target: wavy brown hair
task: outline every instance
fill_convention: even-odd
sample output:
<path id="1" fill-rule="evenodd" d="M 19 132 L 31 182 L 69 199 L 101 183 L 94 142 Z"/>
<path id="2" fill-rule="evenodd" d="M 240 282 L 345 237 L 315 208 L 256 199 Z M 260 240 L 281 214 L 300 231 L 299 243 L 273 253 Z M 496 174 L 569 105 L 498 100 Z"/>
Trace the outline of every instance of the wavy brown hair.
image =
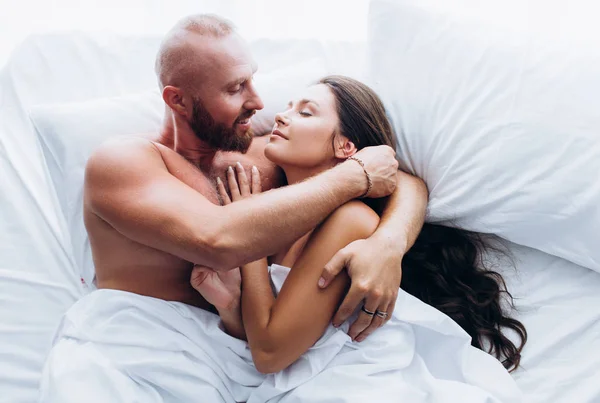
<path id="1" fill-rule="evenodd" d="M 471 336 L 473 346 L 486 351 L 502 361 L 505 367 L 512 371 L 519 366 L 522 350 L 527 338 L 526 329 L 521 322 L 509 316 L 510 311 L 514 309 L 513 298 L 507 290 L 503 277 L 499 273 L 487 268 L 480 255 L 489 248 L 479 234 L 460 229 L 425 223 L 415 243 L 403 259 L 402 289 L 449 316 Z M 334 75 L 322 78 L 319 83 L 328 86 L 334 95 L 339 119 L 339 132 L 353 142 L 359 150 L 367 146 L 388 145 L 395 148 L 394 134 L 382 102 L 375 92 L 363 83 L 347 77 Z M 515 332 L 520 341 L 516 344 L 504 334 L 507 329 Z"/>

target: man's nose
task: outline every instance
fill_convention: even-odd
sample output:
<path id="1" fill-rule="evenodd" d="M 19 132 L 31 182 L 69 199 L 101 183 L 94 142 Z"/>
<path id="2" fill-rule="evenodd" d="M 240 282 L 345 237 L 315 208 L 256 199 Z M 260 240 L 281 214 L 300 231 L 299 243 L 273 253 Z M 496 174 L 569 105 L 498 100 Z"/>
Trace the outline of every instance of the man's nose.
<path id="1" fill-rule="evenodd" d="M 246 102 L 244 106 L 246 110 L 260 110 L 264 108 L 264 104 L 262 100 L 253 86 L 251 91 L 249 99 Z"/>

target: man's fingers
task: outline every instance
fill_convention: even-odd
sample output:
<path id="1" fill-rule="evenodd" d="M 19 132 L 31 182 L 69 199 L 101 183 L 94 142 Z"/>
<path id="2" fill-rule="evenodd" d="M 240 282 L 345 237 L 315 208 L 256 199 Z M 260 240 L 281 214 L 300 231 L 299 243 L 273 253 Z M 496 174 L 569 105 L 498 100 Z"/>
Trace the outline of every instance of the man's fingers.
<path id="1" fill-rule="evenodd" d="M 394 292 L 396 293 L 393 293 L 390 299 L 390 303 L 385 311 L 388 315 L 383 322 L 384 323 L 391 319 L 393 312 L 394 314 L 394 309 L 396 309 L 396 302 L 398 299 L 398 291 Z"/>
<path id="2" fill-rule="evenodd" d="M 375 314 L 378 304 L 379 303 L 371 301 L 371 302 L 368 301 L 362 306 L 357 319 L 351 326 L 347 334 L 354 340 L 360 335 L 363 330 L 367 329 L 376 318 Z"/>
<path id="3" fill-rule="evenodd" d="M 224 205 L 231 204 L 232 202 L 228 194 L 222 181 L 218 176 L 217 178 L 217 189 L 220 196 L 223 201 Z"/>
<path id="4" fill-rule="evenodd" d="M 361 305 L 364 298 L 364 292 L 358 287 L 352 285 L 338 310 L 335 315 L 332 321 L 333 325 L 337 327 L 346 321 L 353 313 L 359 305 Z"/>
<path id="5" fill-rule="evenodd" d="M 325 266 L 323 270 L 320 278 L 318 282 L 319 287 L 326 288 L 337 275 L 344 269 L 346 265 L 348 260 L 348 256 L 343 248 L 335 254 Z"/>
<path id="6" fill-rule="evenodd" d="M 230 166 L 227 170 L 227 176 L 229 191 L 230 189 L 231 198 L 234 202 L 240 199 L 241 197 L 237 181 L 235 177 L 235 173 L 232 167 Z"/>
<path id="7" fill-rule="evenodd" d="M 384 319 L 381 315 L 383 313 L 387 313 L 389 308 L 389 304 L 381 304 L 377 310 L 373 311 L 375 314 L 372 318 L 372 320 L 368 326 L 358 334 L 355 338 L 356 341 L 361 342 L 378 328 L 384 324 L 389 316 L 388 314 Z M 360 327 L 357 320 L 352 326 L 349 332 L 349 336 L 354 331 L 358 331 L 359 327 Z M 355 330 L 353 328 L 356 326 Z"/>
<path id="8" fill-rule="evenodd" d="M 251 178 L 252 194 L 262 193 L 262 186 L 260 176 L 257 166 L 252 166 Z"/>
<path id="9" fill-rule="evenodd" d="M 248 179 L 245 170 L 239 161 L 236 164 L 236 168 L 238 180 L 239 189 L 242 197 L 246 197 L 251 195 L 249 180 Z"/>
<path id="10" fill-rule="evenodd" d="M 390 320 L 391 317 L 394 311 L 397 299 L 397 296 L 395 296 L 392 300 L 388 306 L 386 311 L 387 315 L 387 316 L 384 321 L 384 323 L 385 323 Z"/>

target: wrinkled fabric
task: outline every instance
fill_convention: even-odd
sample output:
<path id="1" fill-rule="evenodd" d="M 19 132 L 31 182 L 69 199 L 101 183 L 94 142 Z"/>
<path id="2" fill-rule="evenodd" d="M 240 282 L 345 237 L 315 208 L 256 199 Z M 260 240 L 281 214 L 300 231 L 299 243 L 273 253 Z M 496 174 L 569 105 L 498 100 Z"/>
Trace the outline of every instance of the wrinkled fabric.
<path id="1" fill-rule="evenodd" d="M 190 402 L 199 400 L 210 402 L 362 402 L 367 401 L 392 402 L 401 397 L 411 402 L 520 402 L 521 395 L 513 379 L 496 359 L 470 345 L 470 337 L 450 318 L 406 293 L 400 291 L 395 312 L 387 324 L 361 343 L 353 343 L 346 332 L 354 317 L 339 328 L 329 327 L 315 345 L 287 369 L 275 374 L 263 375 L 255 369 L 247 343 L 227 335 L 223 330 L 218 315 L 177 302 L 170 302 L 121 291 L 103 289 L 94 291 L 77 302 L 63 318 L 43 373 L 40 402 Z M 290 269 L 273 264 L 271 271 L 274 287 L 279 290 Z"/>

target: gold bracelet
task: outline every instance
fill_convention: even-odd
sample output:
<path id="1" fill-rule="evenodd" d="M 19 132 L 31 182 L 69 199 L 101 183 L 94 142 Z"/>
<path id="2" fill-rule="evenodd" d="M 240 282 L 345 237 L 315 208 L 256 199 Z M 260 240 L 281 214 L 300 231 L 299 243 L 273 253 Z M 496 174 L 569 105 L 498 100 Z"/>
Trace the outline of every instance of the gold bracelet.
<path id="1" fill-rule="evenodd" d="M 367 196 L 367 194 L 371 191 L 372 187 L 372 181 L 369 174 L 366 169 L 364 164 L 363 161 L 356 157 L 352 156 L 347 158 L 348 160 L 352 160 L 357 162 L 362 168 L 366 176 L 368 184 L 366 192 L 359 198 L 363 198 Z"/>

